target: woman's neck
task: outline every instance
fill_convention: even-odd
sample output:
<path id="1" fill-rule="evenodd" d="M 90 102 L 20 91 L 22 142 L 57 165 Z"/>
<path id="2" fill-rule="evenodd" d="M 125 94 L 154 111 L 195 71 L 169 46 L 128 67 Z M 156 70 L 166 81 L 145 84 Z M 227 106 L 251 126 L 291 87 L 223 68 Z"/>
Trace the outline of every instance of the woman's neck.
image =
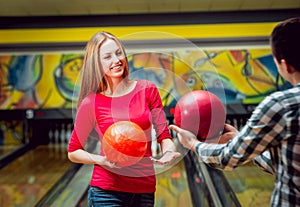
<path id="1" fill-rule="evenodd" d="M 109 85 L 107 90 L 103 92 L 104 95 L 113 97 L 120 96 L 124 95 L 130 92 L 132 89 L 134 85 L 133 83 L 136 81 L 130 81 L 128 80 L 124 79 L 120 81 L 111 81 Z"/>
<path id="2" fill-rule="evenodd" d="M 125 88 L 127 84 L 127 80 L 125 79 L 113 79 L 110 81 L 109 88 L 112 93 L 119 92 L 123 90 L 123 88 Z"/>

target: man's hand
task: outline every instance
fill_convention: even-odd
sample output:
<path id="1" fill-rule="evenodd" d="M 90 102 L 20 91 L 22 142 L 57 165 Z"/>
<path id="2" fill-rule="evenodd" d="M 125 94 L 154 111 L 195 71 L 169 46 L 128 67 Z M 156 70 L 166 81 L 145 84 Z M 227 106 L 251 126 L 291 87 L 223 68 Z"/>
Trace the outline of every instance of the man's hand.
<path id="1" fill-rule="evenodd" d="M 197 150 L 195 149 L 196 145 L 200 142 L 195 135 L 191 132 L 183 129 L 175 125 L 170 125 L 169 128 L 177 133 L 177 138 L 178 136 L 179 141 L 184 147 L 193 151 Z"/>
<path id="2" fill-rule="evenodd" d="M 221 144 L 226 143 L 234 137 L 238 132 L 238 130 L 236 128 L 229 124 L 225 124 L 224 127 L 223 133 L 222 134 L 219 138 L 218 144 L 219 143 Z"/>

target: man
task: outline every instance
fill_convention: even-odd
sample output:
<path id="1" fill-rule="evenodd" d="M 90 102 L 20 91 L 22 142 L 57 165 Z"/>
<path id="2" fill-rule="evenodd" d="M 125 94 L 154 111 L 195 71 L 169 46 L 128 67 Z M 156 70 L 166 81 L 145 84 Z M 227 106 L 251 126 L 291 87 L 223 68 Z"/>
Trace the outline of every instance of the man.
<path id="1" fill-rule="evenodd" d="M 282 91 L 275 92 L 264 99 L 255 109 L 243 129 L 239 132 L 231 125 L 225 124 L 223 135 L 221 135 L 220 139 L 231 137 L 233 138 L 225 144 L 211 144 L 198 141 L 195 135 L 190 132 L 173 125 L 169 127 L 176 132 L 179 140 L 184 147 L 193 150 L 199 155 L 199 159 L 204 162 L 213 167 L 226 170 L 230 170 L 236 167 L 252 160 L 266 171 L 275 175 L 275 183 L 270 205 L 273 207 L 278 206 L 300 206 L 300 51 L 300 18 L 292 18 L 279 23 L 273 30 L 270 39 L 271 48 L 275 63 L 279 73 L 282 77 L 292 84 L 293 88 Z"/>

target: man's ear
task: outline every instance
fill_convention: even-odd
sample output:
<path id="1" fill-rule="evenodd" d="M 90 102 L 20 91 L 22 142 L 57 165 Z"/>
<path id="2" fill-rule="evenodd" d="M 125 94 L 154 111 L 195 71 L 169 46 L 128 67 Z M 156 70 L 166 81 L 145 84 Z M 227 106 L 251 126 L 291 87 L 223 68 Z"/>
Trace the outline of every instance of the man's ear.
<path id="1" fill-rule="evenodd" d="M 295 70 L 291 65 L 287 63 L 285 59 L 281 59 L 281 63 L 282 69 L 288 73 L 293 73 Z"/>

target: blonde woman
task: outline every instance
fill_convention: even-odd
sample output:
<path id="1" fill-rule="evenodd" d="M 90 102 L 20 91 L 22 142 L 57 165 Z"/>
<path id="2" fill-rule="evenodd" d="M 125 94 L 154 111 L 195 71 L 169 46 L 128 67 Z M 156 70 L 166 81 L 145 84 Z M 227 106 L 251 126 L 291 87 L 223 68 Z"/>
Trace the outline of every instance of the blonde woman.
<path id="1" fill-rule="evenodd" d="M 160 164 L 167 164 L 180 155 L 176 149 L 169 132 L 160 96 L 156 87 L 152 82 L 145 80 L 130 80 L 128 64 L 124 48 L 119 40 L 112 34 L 105 32 L 97 32 L 87 44 L 86 51 L 83 62 L 80 91 L 78 101 L 78 107 L 73 131 L 70 140 L 68 150 L 68 157 L 72 162 L 86 164 L 93 164 L 94 168 L 90 182 L 90 187 L 88 195 L 89 199 L 89 206 L 154 206 L 156 181 L 153 162 Z M 148 143 L 146 154 L 142 160 L 132 166 L 122 167 L 108 160 L 101 149 L 99 154 L 94 154 L 87 152 L 84 148 L 88 137 L 93 130 L 98 133 L 100 142 L 104 133 L 109 126 L 118 121 L 130 121 L 139 125 L 144 131 L 147 137 Z M 152 125 L 154 126 L 157 136 L 157 140 L 161 145 L 162 151 L 165 156 L 158 160 L 151 159 L 151 135 Z"/>

